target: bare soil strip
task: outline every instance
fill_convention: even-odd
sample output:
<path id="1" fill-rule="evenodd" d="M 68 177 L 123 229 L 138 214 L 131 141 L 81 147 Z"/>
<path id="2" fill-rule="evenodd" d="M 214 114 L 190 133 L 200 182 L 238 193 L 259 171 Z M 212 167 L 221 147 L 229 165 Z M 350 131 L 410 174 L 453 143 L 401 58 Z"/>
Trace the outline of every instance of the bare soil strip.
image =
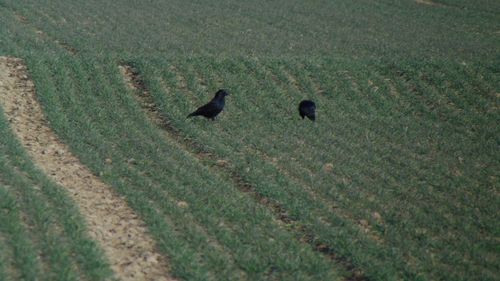
<path id="1" fill-rule="evenodd" d="M 418 4 L 422 4 L 432 6 L 444 6 L 443 4 L 437 3 L 431 0 L 416 0 L 414 1 L 418 3 Z"/>
<path id="2" fill-rule="evenodd" d="M 33 82 L 29 80 L 26 68 L 22 60 L 16 58 L 0 57 L 0 104 L 4 109 L 13 130 L 18 138 L 38 167 L 56 182 L 67 190 L 69 195 L 79 207 L 81 213 L 86 221 L 89 233 L 92 238 L 99 242 L 116 276 L 122 280 L 174 280 L 168 276 L 168 264 L 166 259 L 157 252 L 153 239 L 148 234 L 144 223 L 127 204 L 124 199 L 113 192 L 111 187 L 106 185 L 90 172 L 70 151 L 68 147 L 61 142 L 50 128 L 36 97 L 36 92 Z"/>
<path id="3" fill-rule="evenodd" d="M 221 175 L 229 175 L 229 179 L 243 192 L 250 195 L 255 200 L 272 211 L 276 217 L 279 224 L 285 224 L 291 226 L 302 235 L 300 242 L 307 243 L 315 250 L 323 254 L 352 273 L 346 279 L 346 281 L 364 281 L 369 280 L 360 269 L 356 268 L 352 263 L 343 257 L 336 255 L 335 251 L 329 246 L 324 244 L 318 243 L 315 236 L 296 221 L 289 217 L 288 213 L 279 203 L 269 199 L 256 191 L 254 187 L 248 183 L 234 170 L 230 167 L 230 163 L 227 160 L 219 159 L 214 155 L 205 151 L 202 145 L 191 140 L 185 139 L 177 129 L 171 125 L 167 118 L 160 113 L 142 80 L 138 71 L 127 65 L 119 66 L 121 72 L 127 85 L 136 92 L 137 101 L 138 101 L 148 117 L 155 125 L 164 130 L 166 137 L 180 145 L 186 151 L 201 161 L 206 163 L 206 159 L 216 163 L 211 169 L 216 169 Z"/>

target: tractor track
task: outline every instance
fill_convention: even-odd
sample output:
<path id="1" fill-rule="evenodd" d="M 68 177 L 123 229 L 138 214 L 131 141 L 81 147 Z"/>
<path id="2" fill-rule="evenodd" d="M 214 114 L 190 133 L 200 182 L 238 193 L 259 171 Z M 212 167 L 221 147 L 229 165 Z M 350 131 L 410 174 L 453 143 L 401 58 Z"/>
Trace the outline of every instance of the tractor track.
<path id="1" fill-rule="evenodd" d="M 167 137 L 180 145 L 183 149 L 219 174 L 225 175 L 240 191 L 252 197 L 255 201 L 269 209 L 270 209 L 280 224 L 290 225 L 293 230 L 299 234 L 298 240 L 302 243 L 306 243 L 314 250 L 324 255 L 335 263 L 340 265 L 351 273 L 344 279 L 347 281 L 365 281 L 369 280 L 360 269 L 347 259 L 336 254 L 335 250 L 331 246 L 318 242 L 314 234 L 303 226 L 297 221 L 290 217 L 286 210 L 280 203 L 266 197 L 261 194 L 236 171 L 230 167 L 229 161 L 223 159 L 219 159 L 216 155 L 210 153 L 200 144 L 195 141 L 185 138 L 179 130 L 173 126 L 165 116 L 161 114 L 144 82 L 140 76 L 140 72 L 130 65 L 118 65 L 118 67 L 128 87 L 134 91 L 136 99 L 151 121 L 165 132 Z M 208 165 L 207 160 L 213 163 L 217 165 Z"/>
<path id="2" fill-rule="evenodd" d="M 169 277 L 167 259 L 156 250 L 154 241 L 148 233 L 145 224 L 127 204 L 125 200 L 99 179 L 74 156 L 66 145 L 60 141 L 49 125 L 43 114 L 42 108 L 37 100 L 35 87 L 22 60 L 17 58 L 0 57 L 0 102 L 15 134 L 34 162 L 46 175 L 63 188 L 78 206 L 80 211 L 86 222 L 89 235 L 100 244 L 113 271 L 120 280 L 175 280 Z"/>

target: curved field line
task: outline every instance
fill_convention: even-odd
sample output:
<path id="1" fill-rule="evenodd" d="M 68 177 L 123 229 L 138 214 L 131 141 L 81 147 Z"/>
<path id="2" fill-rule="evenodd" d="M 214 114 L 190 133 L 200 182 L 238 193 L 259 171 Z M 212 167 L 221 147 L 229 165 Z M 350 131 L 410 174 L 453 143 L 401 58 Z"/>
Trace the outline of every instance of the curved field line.
<path id="1" fill-rule="evenodd" d="M 297 184 L 312 198 L 328 207 L 333 212 L 338 216 L 349 221 L 353 221 L 356 226 L 372 240 L 377 243 L 385 243 L 384 239 L 377 233 L 373 230 L 371 226 L 362 223 L 356 219 L 346 210 L 337 206 L 335 202 L 326 198 L 314 191 L 313 187 L 291 174 L 288 170 L 278 163 L 278 161 L 273 157 L 268 155 L 262 150 L 255 148 L 245 147 L 246 151 L 259 157 L 276 168 L 279 172 Z M 301 82 L 288 70 L 282 67 L 278 70 L 281 71 L 282 77 L 288 80 L 289 84 L 285 85 L 274 73 L 267 69 L 265 65 L 261 63 L 257 64 L 263 68 L 266 74 L 272 76 L 275 87 L 281 87 L 285 92 L 287 87 L 290 88 L 295 88 L 296 91 L 307 92 L 308 90 L 301 86 Z M 323 91 L 320 84 L 310 81 L 312 86 L 315 89 L 319 89 Z M 306 173 L 313 174 L 311 170 L 305 167 L 301 167 L 301 169 L 306 171 Z M 312 79 L 310 75 L 308 79 Z"/>
<path id="2" fill-rule="evenodd" d="M 66 189 L 71 197 L 78 206 L 88 226 L 89 235 L 100 243 L 115 274 L 120 280 L 174 280 L 169 277 L 167 272 L 168 264 L 165 258 L 158 253 L 153 240 L 149 235 L 144 224 L 122 198 L 115 194 L 110 187 L 106 185 L 96 177 L 84 166 L 80 162 L 58 138 L 48 125 L 43 115 L 42 108 L 37 102 L 34 84 L 28 78 L 27 72 L 22 60 L 13 58 L 0 57 L 0 103 L 3 107 L 15 134 L 39 168 L 43 171 L 57 183 Z"/>
<path id="3" fill-rule="evenodd" d="M 33 30 L 37 35 L 39 37 L 42 39 L 46 39 L 49 41 L 51 41 L 58 46 L 65 50 L 72 55 L 76 55 L 78 52 L 78 50 L 67 43 L 61 41 L 49 35 L 44 31 L 31 23 L 26 17 L 20 14 L 15 10 L 11 8 L 11 10 L 13 13 L 15 17 L 19 22 L 20 23 Z"/>
<path id="4" fill-rule="evenodd" d="M 120 65 L 119 69 L 127 86 L 136 92 L 137 100 L 150 120 L 164 131 L 164 136 L 171 141 L 178 144 L 179 147 L 197 159 L 202 163 L 209 159 L 217 164 L 208 168 L 221 175 L 228 174 L 226 178 L 232 182 L 240 191 L 252 197 L 255 201 L 271 210 L 275 217 L 275 223 L 279 225 L 287 224 L 292 225 L 294 230 L 303 237 L 298 239 L 301 243 L 308 244 L 316 251 L 322 254 L 339 265 L 352 273 L 344 279 L 347 281 L 354 280 L 358 281 L 365 280 L 369 280 L 364 274 L 361 269 L 357 268 L 349 261 L 335 254 L 334 250 L 330 246 L 314 242 L 315 238 L 314 234 L 304 227 L 297 221 L 290 218 L 285 208 L 280 204 L 269 199 L 258 192 L 252 185 L 247 182 L 234 170 L 230 167 L 230 163 L 226 160 L 222 159 L 218 159 L 216 155 L 205 152 L 203 146 L 193 141 L 183 139 L 179 131 L 171 125 L 167 118 L 160 113 L 156 108 L 150 106 L 153 102 L 146 87 L 139 76 L 139 73 L 127 65 Z"/>

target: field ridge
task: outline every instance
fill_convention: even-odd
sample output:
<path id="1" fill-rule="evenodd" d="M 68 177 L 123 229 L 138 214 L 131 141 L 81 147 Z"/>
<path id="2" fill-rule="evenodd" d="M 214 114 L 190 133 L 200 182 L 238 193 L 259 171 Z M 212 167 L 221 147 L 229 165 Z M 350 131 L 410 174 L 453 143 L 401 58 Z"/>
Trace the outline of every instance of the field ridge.
<path id="1" fill-rule="evenodd" d="M 29 78 L 26 68 L 22 60 L 14 58 L 0 57 L 0 76 L 3 84 L 1 101 L 7 116 L 18 138 L 35 162 L 49 177 L 67 190 L 69 195 L 79 206 L 80 211 L 88 224 L 90 236 L 100 243 L 116 275 L 122 280 L 174 280 L 169 278 L 167 270 L 168 266 L 167 260 L 156 251 L 154 241 L 149 235 L 144 224 L 122 198 L 114 193 L 111 188 L 103 183 L 84 166 L 57 137 L 49 127 L 43 115 L 41 106 L 37 103 L 34 84 Z"/>
<path id="2" fill-rule="evenodd" d="M 196 158 L 207 167 L 223 177 L 227 178 L 242 192 L 247 194 L 260 204 L 271 210 L 275 217 L 281 225 L 287 225 L 302 238 L 296 238 L 302 243 L 308 244 L 312 249 L 322 254 L 347 270 L 350 274 L 343 280 L 350 281 L 365 281 L 369 280 L 363 273 L 361 269 L 357 268 L 354 264 L 344 257 L 337 255 L 335 250 L 331 246 L 318 242 L 313 232 L 309 231 L 298 221 L 290 217 L 286 210 L 280 203 L 270 199 L 260 193 L 235 170 L 231 168 L 231 164 L 228 160 L 221 159 L 212 153 L 206 151 L 202 144 L 200 144 L 195 141 L 184 138 L 179 130 L 172 126 L 166 117 L 158 109 L 145 83 L 141 78 L 140 72 L 131 65 L 126 64 L 117 66 L 127 85 L 134 93 L 137 101 L 150 120 L 154 124 L 164 131 L 164 136 L 168 139 L 177 143 L 181 148 L 191 155 Z M 180 73 L 176 73 L 176 77 L 182 77 Z M 170 70 L 178 71 L 174 66 Z M 180 83 L 185 85 L 185 81 Z"/>

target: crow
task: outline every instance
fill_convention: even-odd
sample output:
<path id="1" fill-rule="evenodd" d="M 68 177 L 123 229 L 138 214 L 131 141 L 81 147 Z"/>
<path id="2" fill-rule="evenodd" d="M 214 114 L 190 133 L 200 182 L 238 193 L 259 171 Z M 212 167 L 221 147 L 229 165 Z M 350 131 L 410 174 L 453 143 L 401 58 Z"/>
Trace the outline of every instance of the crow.
<path id="1" fill-rule="evenodd" d="M 315 114 L 316 106 L 314 102 L 309 100 L 304 100 L 300 102 L 299 107 L 299 113 L 303 120 L 305 118 L 303 117 L 308 117 L 310 120 L 315 121 Z"/>
<path id="2" fill-rule="evenodd" d="M 216 92 L 216 93 L 213 99 L 208 103 L 200 107 L 195 111 L 188 115 L 187 118 L 189 118 L 193 116 L 198 116 L 200 115 L 212 120 L 214 120 L 217 115 L 223 110 L 225 103 L 225 97 L 229 95 L 229 94 L 226 90 L 222 89 L 221 89 Z"/>

